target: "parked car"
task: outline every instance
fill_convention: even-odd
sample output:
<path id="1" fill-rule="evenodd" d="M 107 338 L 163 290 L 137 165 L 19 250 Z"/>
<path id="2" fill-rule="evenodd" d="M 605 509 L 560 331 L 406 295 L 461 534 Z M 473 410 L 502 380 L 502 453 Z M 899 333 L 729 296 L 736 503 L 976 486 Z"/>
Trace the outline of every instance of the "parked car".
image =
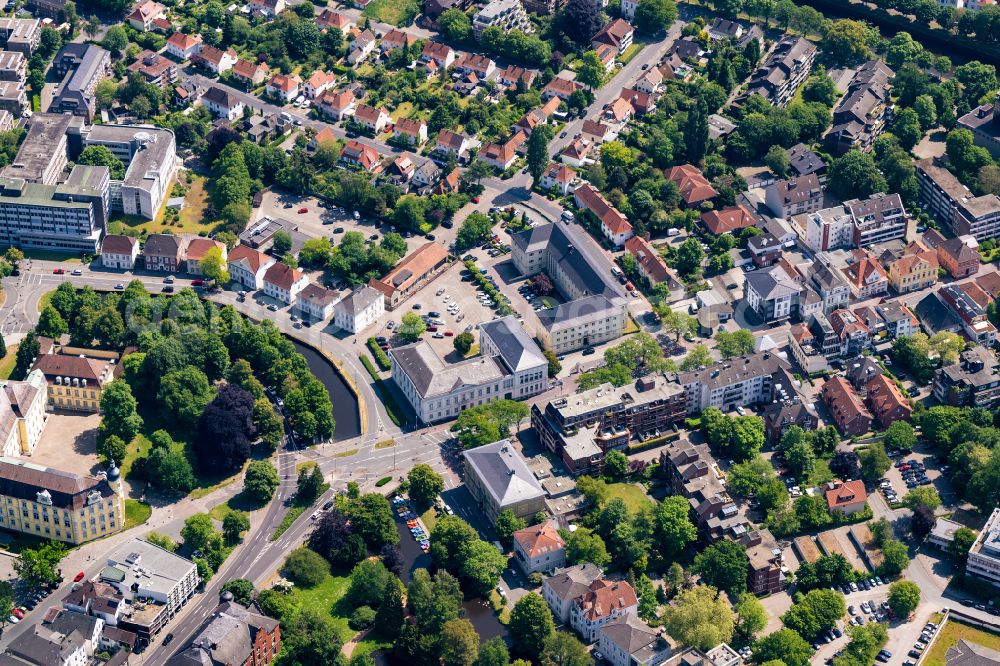
<path id="1" fill-rule="evenodd" d="M 82 581 L 85 577 L 85 572 L 81 571 L 75 575 L 75 576 L 73 580 L 74 582 L 78 582 Z"/>

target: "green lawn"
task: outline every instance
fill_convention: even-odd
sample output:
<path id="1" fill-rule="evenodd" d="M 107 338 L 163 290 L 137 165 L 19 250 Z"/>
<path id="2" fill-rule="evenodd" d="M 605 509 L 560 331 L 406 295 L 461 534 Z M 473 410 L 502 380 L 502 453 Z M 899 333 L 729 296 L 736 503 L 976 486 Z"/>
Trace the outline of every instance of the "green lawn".
<path id="1" fill-rule="evenodd" d="M 141 525 L 147 522 L 151 515 L 152 509 L 149 504 L 132 499 L 125 499 L 125 528 L 126 530 L 136 526 Z"/>
<path id="2" fill-rule="evenodd" d="M 627 64 L 644 48 L 645 44 L 643 43 L 636 43 L 634 42 L 620 55 L 615 59 L 623 64 Z"/>
<path id="3" fill-rule="evenodd" d="M 642 488 L 636 485 L 628 483 L 616 483 L 608 485 L 609 494 L 608 499 L 616 498 L 621 498 L 632 513 L 637 512 L 643 508 L 652 506 L 653 502 L 645 493 Z"/>
<path id="4" fill-rule="evenodd" d="M 276 541 L 294 522 L 305 511 L 306 507 L 297 506 L 293 506 L 287 512 L 281 522 L 276 528 L 270 539 L 272 541 Z"/>
<path id="5" fill-rule="evenodd" d="M 52 290 L 47 292 L 43 294 L 39 300 L 38 305 L 38 312 L 41 313 L 51 302 L 53 296 L 56 290 Z"/>
<path id="6" fill-rule="evenodd" d="M 132 441 L 127 447 L 127 452 L 124 460 L 121 464 L 121 473 L 123 478 L 127 478 L 132 466 L 136 459 L 148 456 L 149 451 L 152 445 L 149 439 L 140 433 Z"/>
<path id="7" fill-rule="evenodd" d="M 327 575 L 324 581 L 318 585 L 307 589 L 298 585 L 293 588 L 293 594 L 301 605 L 302 610 L 310 609 L 321 615 L 332 616 L 333 622 L 343 642 L 350 640 L 356 633 L 348 625 L 347 617 L 353 609 L 338 608 L 350 584 L 350 578 L 346 576 Z"/>
<path id="8" fill-rule="evenodd" d="M 415 0 L 372 0 L 363 11 L 364 15 L 376 21 L 392 24 L 397 27 L 407 25 L 413 21 L 420 12 L 420 3 Z"/>
<path id="9" fill-rule="evenodd" d="M 0 360 L 0 379 L 8 380 L 16 364 L 16 359 L 17 345 L 13 345 L 7 349 L 7 355 Z"/>
<path id="10" fill-rule="evenodd" d="M 941 631 L 935 642 L 923 661 L 923 666 L 945 666 L 946 662 L 945 655 L 948 649 L 954 646 L 962 639 L 993 650 L 1000 650 L 1000 634 L 985 631 L 956 621 L 951 619 Z"/>
<path id="11" fill-rule="evenodd" d="M 77 255 L 41 250 L 24 250 L 24 254 L 26 258 L 34 259 L 44 261 L 48 261 L 79 264 L 82 263 L 81 257 Z"/>
<path id="12" fill-rule="evenodd" d="M 834 480 L 835 476 L 830 469 L 829 464 L 829 460 L 821 459 L 817 459 L 814 472 L 810 476 L 808 482 L 810 486 L 815 487 Z"/>
<path id="13" fill-rule="evenodd" d="M 392 439 L 387 439 L 389 440 L 384 440 L 376 443 L 374 447 L 377 450 L 381 449 L 390 448 L 396 446 L 397 444 L 396 440 Z"/>
<path id="14" fill-rule="evenodd" d="M 433 531 L 436 521 L 437 516 L 436 509 L 432 506 L 425 511 L 420 517 L 428 531 Z"/>
<path id="15" fill-rule="evenodd" d="M 214 228 L 215 222 L 205 224 L 204 215 L 209 203 L 209 192 L 206 178 L 195 175 L 184 196 L 186 206 L 181 209 L 175 221 L 166 214 L 166 198 L 155 219 L 151 220 L 137 216 L 115 215 L 109 223 L 109 232 L 140 237 L 150 234 L 168 231 L 177 234 L 187 233 L 196 234 L 203 231 L 208 232 Z"/>

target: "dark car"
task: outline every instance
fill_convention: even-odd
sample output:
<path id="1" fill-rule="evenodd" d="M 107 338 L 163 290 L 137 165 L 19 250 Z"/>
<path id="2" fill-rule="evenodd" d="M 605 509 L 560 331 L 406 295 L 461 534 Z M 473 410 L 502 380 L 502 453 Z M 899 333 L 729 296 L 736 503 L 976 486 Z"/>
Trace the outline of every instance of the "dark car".
<path id="1" fill-rule="evenodd" d="M 582 355 L 586 356 L 595 354 L 596 352 L 595 348 L 591 347 L 588 347 L 583 350 Z"/>
<path id="2" fill-rule="evenodd" d="M 463 261 L 473 261 L 475 260 L 475 256 L 470 254 L 468 254 L 463 257 L 462 258 Z"/>
<path id="3" fill-rule="evenodd" d="M 324 504 L 322 508 L 324 511 L 328 510 L 333 506 L 334 502 L 331 500 L 324 503 Z"/>
<path id="4" fill-rule="evenodd" d="M 163 645 L 165 646 L 169 645 L 172 641 L 174 637 L 173 633 L 168 633 L 165 637 L 163 641 Z"/>
<path id="5" fill-rule="evenodd" d="M 336 234 L 340 234 L 345 232 L 343 231 L 345 231 L 343 227 L 338 226 L 333 229 L 333 233 Z"/>
<path id="6" fill-rule="evenodd" d="M 162 292 L 167 293 L 171 293 L 174 291 L 174 287 L 171 285 L 167 285 L 162 288 Z"/>
<path id="7" fill-rule="evenodd" d="M 431 241 L 435 241 L 436 240 L 436 236 L 433 234 L 430 233 L 426 235 L 426 238 Z"/>

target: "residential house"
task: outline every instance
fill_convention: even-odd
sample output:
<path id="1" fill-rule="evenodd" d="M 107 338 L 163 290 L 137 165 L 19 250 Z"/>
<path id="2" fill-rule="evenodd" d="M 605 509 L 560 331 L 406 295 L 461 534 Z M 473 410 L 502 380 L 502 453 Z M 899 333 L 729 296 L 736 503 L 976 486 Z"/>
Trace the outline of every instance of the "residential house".
<path id="1" fill-rule="evenodd" d="M 308 99 L 315 99 L 336 83 L 337 77 L 332 73 L 325 72 L 321 70 L 316 70 L 304 83 L 301 90 Z"/>
<path id="2" fill-rule="evenodd" d="M 543 189 L 557 192 L 564 197 L 573 191 L 573 184 L 576 179 L 576 171 L 570 167 L 565 165 L 553 162 L 544 171 L 539 184 Z"/>
<path id="3" fill-rule="evenodd" d="M 449 68 L 455 61 L 457 56 L 454 50 L 450 47 L 442 43 L 429 40 L 424 44 L 420 57 L 420 62 L 425 63 L 434 62 L 438 68 Z"/>
<path id="4" fill-rule="evenodd" d="M 713 199 L 720 194 L 711 185 L 698 167 L 689 164 L 673 167 L 667 172 L 666 177 L 677 185 L 683 203 L 690 208 L 696 207 L 703 202 Z"/>
<path id="5" fill-rule="evenodd" d="M 191 36 L 180 32 L 175 32 L 168 38 L 166 43 L 167 51 L 172 55 L 182 61 L 187 60 L 198 54 L 202 45 L 202 39 L 200 35 Z"/>
<path id="6" fill-rule="evenodd" d="M 758 271 L 746 273 L 744 280 L 744 298 L 749 306 L 767 322 L 783 321 L 798 315 L 798 304 L 801 287 L 779 264 Z"/>
<path id="7" fill-rule="evenodd" d="M 509 88 L 514 88 L 521 86 L 525 89 L 532 87 L 538 75 L 537 70 L 528 69 L 509 64 L 505 69 L 500 70 L 496 78 L 497 82 Z"/>
<path id="8" fill-rule="evenodd" d="M 269 666 L 281 652 L 280 635 L 280 624 L 277 620 L 255 612 L 234 601 L 224 601 L 204 622 L 189 646 L 170 660 L 174 663 L 187 665 L 202 664 L 219 664 L 247 666 Z"/>
<path id="9" fill-rule="evenodd" d="M 582 136 L 589 137 L 595 142 L 600 144 L 614 139 L 618 135 L 610 126 L 605 124 L 598 120 L 584 120 L 582 128 Z"/>
<path id="10" fill-rule="evenodd" d="M 263 83 L 270 71 L 266 63 L 255 63 L 240 59 L 234 65 L 232 71 L 233 78 L 243 83 L 249 88 Z"/>
<path id="11" fill-rule="evenodd" d="M 719 41 L 729 39 L 735 41 L 741 38 L 747 29 L 744 25 L 732 20 L 716 17 L 708 27 L 708 36 L 711 41 Z"/>
<path id="12" fill-rule="evenodd" d="M 135 267 L 135 263 L 139 253 L 139 244 L 137 239 L 127 236 L 110 234 L 105 236 L 101 249 L 101 262 L 104 267 L 121 270 L 131 270 Z"/>
<path id="13" fill-rule="evenodd" d="M 436 194 L 441 195 L 457 193 L 460 187 L 460 181 L 461 173 L 458 167 L 457 167 L 444 176 L 436 183 L 432 189 L 432 194 Z"/>
<path id="14" fill-rule="evenodd" d="M 575 81 L 573 81 L 556 76 L 542 89 L 542 99 L 547 100 L 554 96 L 564 101 L 568 100 L 573 93 L 583 88 L 583 86 Z"/>
<path id="15" fill-rule="evenodd" d="M 276 16 L 285 10 L 286 6 L 285 0 L 249 0 L 249 6 L 251 11 L 266 17 L 272 17 Z"/>
<path id="16" fill-rule="evenodd" d="M 836 338 L 840 343 L 840 357 L 847 357 L 856 356 L 871 346 L 872 340 L 872 333 L 867 324 L 854 313 L 845 309 L 835 309 L 827 315 L 827 320 Z"/>
<path id="17" fill-rule="evenodd" d="M 865 152 L 870 151 L 875 139 L 884 131 L 887 121 L 891 118 L 892 108 L 891 98 L 893 71 L 882 60 L 872 60 L 861 66 L 856 72 L 849 86 L 846 94 L 834 108 L 832 126 L 825 138 L 826 146 L 834 155 L 841 155 L 852 149 L 857 149 Z"/>
<path id="18" fill-rule="evenodd" d="M 545 492 L 528 467 L 524 459 L 511 442 L 507 439 L 463 452 L 466 486 L 473 499 L 490 524 L 494 523 L 501 512 L 507 510 L 522 518 L 528 518 L 545 509 Z"/>
<path id="19" fill-rule="evenodd" d="M 432 186 L 437 183 L 441 175 L 441 169 L 430 159 L 425 159 L 417 164 L 413 174 L 412 181 L 417 188 L 427 188 Z"/>
<path id="20" fill-rule="evenodd" d="M 1000 361 L 989 349 L 977 345 L 961 352 L 958 361 L 935 370 L 933 389 L 935 398 L 943 404 L 955 406 L 971 406 L 994 410 L 1000 405 Z"/>
<path id="21" fill-rule="evenodd" d="M 727 234 L 737 234 L 743 229 L 757 225 L 757 219 L 742 204 L 731 207 L 704 212 L 700 217 L 702 224 L 714 235 L 719 236 Z"/>
<path id="22" fill-rule="evenodd" d="M 214 116 L 232 121 L 242 116 L 245 107 L 242 101 L 233 94 L 222 88 L 212 86 L 201 96 L 201 102 Z"/>
<path id="23" fill-rule="evenodd" d="M 938 247 L 938 260 L 941 267 L 945 269 L 952 278 L 961 279 L 975 274 L 979 270 L 980 260 L 977 240 L 971 236 L 963 236 L 949 239 Z"/>
<path id="24" fill-rule="evenodd" d="M 405 190 L 412 179 L 416 168 L 416 166 L 413 160 L 415 156 L 408 154 L 403 154 L 394 160 L 389 168 L 389 177 L 392 182 Z"/>
<path id="25" fill-rule="evenodd" d="M 844 437 L 853 437 L 862 435 L 870 431 L 873 417 L 848 381 L 840 375 L 829 378 L 823 385 L 821 395 L 837 427 Z"/>
<path id="26" fill-rule="evenodd" d="M 603 575 L 602 570 L 590 562 L 585 562 L 556 571 L 543 581 L 541 595 L 548 605 L 557 624 L 568 625 L 570 621 L 570 615 L 575 599 L 582 597 L 590 590 L 590 585 L 601 579 Z"/>
<path id="27" fill-rule="evenodd" d="M 548 521 L 513 532 L 513 547 L 515 560 L 527 576 L 536 572 L 549 572 L 557 568 L 564 568 L 566 561 L 565 543 L 560 535 L 554 521 Z"/>
<path id="28" fill-rule="evenodd" d="M 597 647 L 606 660 L 613 666 L 656 666 L 667 663 L 675 652 L 665 634 L 651 627 L 634 614 L 624 614 L 601 626 L 598 632 Z M 623 7 L 627 4 L 635 5 L 634 0 L 622 0 Z M 685 663 L 695 664 L 699 662 L 693 660 Z M 686 662 L 678 661 L 678 666 Z"/>
<path id="29" fill-rule="evenodd" d="M 342 13 L 325 7 L 316 18 L 317 27 L 324 31 L 331 29 L 335 29 L 340 30 L 342 34 L 346 35 L 354 23 L 349 17 Z"/>
<path id="30" fill-rule="evenodd" d="M 368 286 L 364 286 L 357 289 L 334 305 L 334 322 L 336 326 L 351 333 L 356 334 L 362 331 L 382 317 L 385 311 L 383 294 L 379 291 Z"/>
<path id="31" fill-rule="evenodd" d="M 272 115 L 252 115 L 243 123 L 243 131 L 246 132 L 248 140 L 259 145 L 263 145 L 275 139 L 283 130 L 285 124 L 278 116 Z"/>
<path id="32" fill-rule="evenodd" d="M 356 99 L 354 93 L 350 90 L 346 89 L 341 91 L 335 91 L 327 90 L 314 100 L 314 104 L 321 115 L 335 121 L 341 121 L 346 117 L 354 113 L 356 106 Z"/>
<path id="33" fill-rule="evenodd" d="M 885 325 L 885 330 L 891 339 L 912 335 L 920 330 L 919 322 L 909 306 L 898 301 L 889 301 L 875 306 Z"/>
<path id="34" fill-rule="evenodd" d="M 631 45 L 633 41 L 634 31 L 633 27 L 625 19 L 617 18 L 611 21 L 602 28 L 592 39 L 591 43 L 593 48 L 597 48 L 599 44 L 606 44 L 615 48 L 619 54 L 624 53 Z"/>
<path id="35" fill-rule="evenodd" d="M 632 226 L 624 215 L 608 202 L 598 190 L 588 183 L 584 183 L 574 191 L 574 201 L 577 207 L 590 213 L 599 223 L 603 234 L 611 244 L 617 247 L 622 245 L 633 236 Z"/>
<path id="36" fill-rule="evenodd" d="M 615 47 L 608 44 L 599 44 L 594 50 L 598 58 L 604 66 L 607 73 L 610 73 L 615 67 L 616 60 L 618 55 L 618 51 Z"/>
<path id="37" fill-rule="evenodd" d="M 442 129 L 438 133 L 435 144 L 434 151 L 444 155 L 453 155 L 461 162 L 467 160 L 469 156 L 469 150 L 476 145 L 473 139 L 462 134 L 459 134 L 446 129 Z"/>
<path id="38" fill-rule="evenodd" d="M 182 263 L 186 258 L 186 243 L 184 237 L 171 234 L 150 234 L 143 245 L 142 252 L 144 268 L 150 271 L 173 273 L 179 271 Z"/>
<path id="39" fill-rule="evenodd" d="M 866 247 L 872 244 L 881 243 L 904 238 L 906 234 L 908 219 L 900 194 L 877 193 L 864 200 L 853 199 L 844 202 L 844 208 L 850 214 L 853 224 L 852 243 L 857 247 Z"/>
<path id="40" fill-rule="evenodd" d="M 177 77 L 177 70 L 174 61 L 160 54 L 145 50 L 140 54 L 139 58 L 128 67 L 128 71 L 137 72 L 142 75 L 145 82 L 163 89 L 168 89 L 172 87 L 173 82 Z"/>
<path id="41" fill-rule="evenodd" d="M 370 30 L 366 29 L 357 34 L 349 44 L 349 49 L 348 60 L 349 64 L 356 66 L 365 61 L 372 53 L 376 46 L 376 37 Z"/>
<path id="42" fill-rule="evenodd" d="M 639 274 L 653 286 L 662 283 L 667 283 L 671 292 L 682 287 L 676 273 L 668 267 L 663 259 L 647 240 L 638 236 L 633 236 L 625 241 L 625 250 L 635 257 Z"/>
<path id="43" fill-rule="evenodd" d="M 328 289 L 313 283 L 311 283 L 299 292 L 296 302 L 296 307 L 301 313 L 302 318 L 307 321 L 320 322 L 327 320 L 332 316 L 336 305 L 343 296 L 340 292 Z"/>
<path id="44" fill-rule="evenodd" d="M 474 73 L 480 80 L 485 80 L 491 76 L 496 70 L 496 63 L 490 58 L 484 55 L 472 53 L 465 53 L 453 63 L 453 69 L 463 74 Z"/>
<path id="45" fill-rule="evenodd" d="M 266 93 L 267 95 L 279 98 L 286 103 L 290 102 L 300 95 L 302 80 L 296 75 L 289 76 L 282 74 L 278 74 L 273 76 L 266 86 Z"/>
<path id="46" fill-rule="evenodd" d="M 764 268 L 773 265 L 779 261 L 784 254 L 785 244 L 780 239 L 770 233 L 765 232 L 756 236 L 750 237 L 747 241 L 747 251 L 750 253 L 752 261 L 757 268 Z"/>
<path id="47" fill-rule="evenodd" d="M 650 68 L 635 82 L 634 89 L 645 94 L 652 95 L 659 93 L 664 79 L 663 75 L 658 68 Z"/>
<path id="48" fill-rule="evenodd" d="M 815 174 L 805 176 L 776 181 L 767 187 L 765 193 L 765 204 L 772 214 L 779 218 L 790 219 L 796 215 L 812 213 L 820 210 L 823 202 L 823 191 Z"/>
<path id="49" fill-rule="evenodd" d="M 634 114 L 634 109 L 628 101 L 620 97 L 604 107 L 604 116 L 608 121 L 621 125 L 629 122 L 632 118 Z"/>
<path id="50" fill-rule="evenodd" d="M 802 176 L 815 174 L 822 185 L 826 180 L 826 164 L 820 156 L 806 146 L 805 144 L 799 143 L 786 150 L 789 160 L 789 173 L 793 176 Z"/>
<path id="51" fill-rule="evenodd" d="M 398 141 L 403 142 L 409 145 L 418 147 L 424 144 L 427 140 L 427 125 L 423 120 L 406 118 L 401 118 L 395 123 L 393 138 Z"/>
<path id="52" fill-rule="evenodd" d="M 888 277 L 875 256 L 865 249 L 855 249 L 850 254 L 852 260 L 842 271 L 850 286 L 855 299 L 862 300 L 887 293 L 889 282 Z"/>
<path id="53" fill-rule="evenodd" d="M 209 45 L 203 45 L 190 59 L 192 63 L 205 68 L 217 75 L 221 74 L 232 69 L 239 58 L 234 50 L 230 48 L 224 51 Z"/>
<path id="54" fill-rule="evenodd" d="M 993 300 L 989 294 L 984 291 L 974 282 L 970 281 L 960 285 L 954 284 L 945 285 L 937 291 L 937 296 L 961 321 L 963 332 L 968 339 L 985 346 L 991 346 L 996 340 L 998 332 L 987 316 L 987 307 Z"/>
<path id="55" fill-rule="evenodd" d="M 408 49 L 414 45 L 417 41 L 417 37 L 404 31 L 393 28 L 383 35 L 380 44 L 380 51 L 385 52 L 396 49 Z"/>
<path id="56" fill-rule="evenodd" d="M 527 136 L 524 131 L 517 131 L 506 141 L 502 143 L 490 143 L 483 146 L 476 157 L 500 171 L 505 171 L 513 165 L 518 156 L 518 152 L 527 141 Z"/>
<path id="57" fill-rule="evenodd" d="M 865 403 L 883 430 L 896 421 L 909 421 L 912 410 L 911 406 L 894 381 L 882 374 L 875 374 L 866 385 L 866 392 Z"/>
<path id="58" fill-rule="evenodd" d="M 166 19 L 165 7 L 154 0 L 140 0 L 133 10 L 126 18 L 130 25 L 136 30 L 140 32 L 147 32 L 151 30 L 156 19 Z"/>
<path id="59" fill-rule="evenodd" d="M 864 482 L 860 480 L 851 480 L 843 482 L 832 482 L 833 488 L 826 490 L 825 495 L 828 509 L 831 513 L 836 512 L 849 516 L 864 510 L 867 498 Z"/>
<path id="60" fill-rule="evenodd" d="M 634 20 L 635 11 L 637 7 L 637 0 L 620 0 L 620 5 L 619 10 L 622 17 L 629 21 Z"/>
<path id="61" fill-rule="evenodd" d="M 755 595 L 760 596 L 778 593 L 786 587 L 789 582 L 784 573 L 786 569 L 781 547 L 768 529 L 755 530 L 740 538 L 739 542 L 746 546 L 748 561 L 748 570 L 747 585 L 748 591 Z M 734 666 L 738 666 L 739 662 L 732 662 Z"/>
<path id="62" fill-rule="evenodd" d="M 188 240 L 185 256 L 186 273 L 199 276 L 203 274 L 201 263 L 211 250 L 215 249 L 219 251 L 221 259 L 221 265 L 226 267 L 227 255 L 227 249 L 226 244 L 209 238 L 198 237 Z"/>
<path id="63" fill-rule="evenodd" d="M 291 305 L 295 304 L 299 293 L 308 286 L 309 282 L 308 276 L 299 271 L 279 262 L 273 264 L 265 271 L 263 279 L 263 288 L 265 295 L 275 299 L 286 305 Z"/>
<path id="64" fill-rule="evenodd" d="M 591 152 L 596 148 L 596 144 L 583 136 L 572 140 L 563 150 L 559 155 L 563 163 L 576 168 L 581 168 L 594 163 L 594 159 L 590 157 Z"/>
<path id="65" fill-rule="evenodd" d="M 380 156 L 376 149 L 366 144 L 353 140 L 349 140 L 345 145 L 339 159 L 345 164 L 370 173 L 373 172 L 380 167 Z"/>
<path id="66" fill-rule="evenodd" d="M 995 98 L 993 103 L 988 103 L 973 109 L 958 119 L 957 126 L 969 130 L 973 135 L 975 145 L 986 148 L 995 158 L 1000 158 L 1000 117 L 1000 101 Z"/>
<path id="67" fill-rule="evenodd" d="M 392 119 L 385 107 L 381 106 L 376 108 L 365 104 L 359 104 L 354 113 L 354 122 L 362 126 L 364 129 L 377 135 L 382 132 Z"/>
<path id="68" fill-rule="evenodd" d="M 264 275 L 271 266 L 276 263 L 276 259 L 246 245 L 240 244 L 228 253 L 227 264 L 231 279 L 249 290 L 258 290 L 263 288 Z"/>

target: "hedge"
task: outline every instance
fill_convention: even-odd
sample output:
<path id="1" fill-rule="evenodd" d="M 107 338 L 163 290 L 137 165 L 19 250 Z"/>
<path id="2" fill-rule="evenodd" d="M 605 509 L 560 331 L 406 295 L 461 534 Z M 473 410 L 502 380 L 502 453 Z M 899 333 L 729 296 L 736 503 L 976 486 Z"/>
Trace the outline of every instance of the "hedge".
<path id="1" fill-rule="evenodd" d="M 401 426 L 406 420 L 394 397 L 385 386 L 372 362 L 364 355 L 358 357 L 361 362 L 372 378 L 374 386 L 384 407 L 390 419 L 396 426 Z"/>
<path id="2" fill-rule="evenodd" d="M 661 436 L 632 444 L 627 445 L 627 452 L 630 454 L 641 452 L 664 445 L 667 441 L 674 441 L 680 437 L 680 432 L 671 432 Z"/>
<path id="3" fill-rule="evenodd" d="M 388 477 L 383 477 L 379 479 L 376 483 L 376 487 L 380 487 L 384 486 L 392 480 L 391 477 L 386 476 Z"/>
<path id="4" fill-rule="evenodd" d="M 501 316 L 505 316 L 513 313 L 513 311 L 500 292 L 486 277 L 473 261 L 468 261 L 464 264 L 470 272 L 474 280 L 496 304 L 496 311 Z"/>
<path id="5" fill-rule="evenodd" d="M 383 349 L 378 344 L 374 337 L 369 337 L 367 340 L 367 344 L 380 369 L 384 371 L 389 371 L 391 368 L 391 363 L 389 358 Z"/>

